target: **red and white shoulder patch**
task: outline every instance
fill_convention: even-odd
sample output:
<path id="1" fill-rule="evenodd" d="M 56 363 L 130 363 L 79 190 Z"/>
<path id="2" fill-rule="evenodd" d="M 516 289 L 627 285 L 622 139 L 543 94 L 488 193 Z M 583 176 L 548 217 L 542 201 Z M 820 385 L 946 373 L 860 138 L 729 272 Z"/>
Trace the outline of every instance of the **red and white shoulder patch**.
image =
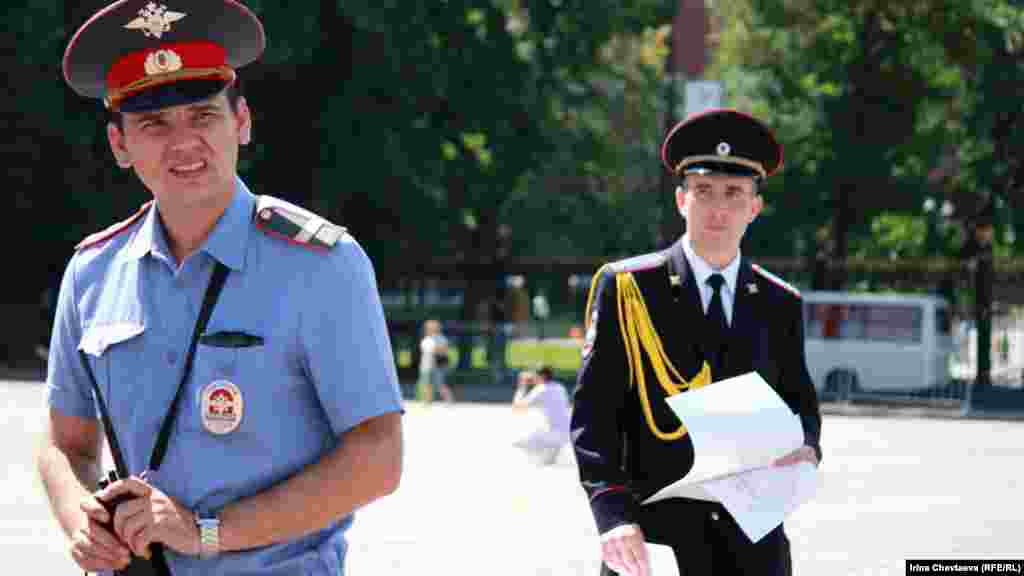
<path id="1" fill-rule="evenodd" d="M 298 245 L 325 250 L 331 249 L 347 232 L 345 228 L 334 224 L 305 209 L 280 199 L 264 195 L 258 197 L 255 215 L 255 223 L 258 229 L 268 234 Z"/>
<path id="2" fill-rule="evenodd" d="M 85 238 L 76 245 L 75 250 L 79 250 L 100 244 L 106 241 L 129 228 L 134 223 L 147 213 L 153 202 L 152 200 L 142 205 L 138 211 L 128 218 L 112 225 L 101 231 L 91 234 Z"/>
<path id="3" fill-rule="evenodd" d="M 770 282 L 782 288 L 799 298 L 801 297 L 800 291 L 795 287 L 756 264 L 751 264 L 753 271 L 766 279 Z"/>

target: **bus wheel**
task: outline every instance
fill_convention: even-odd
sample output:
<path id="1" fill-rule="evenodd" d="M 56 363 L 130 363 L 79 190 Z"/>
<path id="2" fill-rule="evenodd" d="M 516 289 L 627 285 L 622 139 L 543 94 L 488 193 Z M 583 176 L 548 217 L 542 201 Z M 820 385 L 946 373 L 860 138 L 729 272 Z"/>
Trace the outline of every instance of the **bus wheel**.
<path id="1" fill-rule="evenodd" d="M 860 387 L 855 373 L 849 370 L 834 370 L 828 374 L 826 380 L 825 391 L 834 395 L 837 400 L 842 401 L 849 401 L 853 395 L 860 392 Z"/>

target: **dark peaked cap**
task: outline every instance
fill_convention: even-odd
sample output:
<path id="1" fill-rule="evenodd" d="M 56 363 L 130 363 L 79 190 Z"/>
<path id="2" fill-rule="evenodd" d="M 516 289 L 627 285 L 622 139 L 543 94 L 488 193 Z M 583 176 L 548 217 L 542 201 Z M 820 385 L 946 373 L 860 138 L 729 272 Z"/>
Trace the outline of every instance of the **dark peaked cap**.
<path id="1" fill-rule="evenodd" d="M 721 173 L 765 178 L 776 172 L 783 165 L 783 150 L 768 127 L 752 116 L 730 109 L 713 109 L 692 115 L 671 129 L 662 145 L 662 160 L 669 171 L 680 176 L 692 173 Z"/>
<path id="2" fill-rule="evenodd" d="M 167 87 L 183 81 L 217 80 L 206 84 L 221 88 L 235 79 L 234 70 L 257 60 L 265 48 L 263 25 L 251 10 L 235 0 L 119 0 L 96 13 L 78 29 L 66 48 L 63 60 L 64 78 L 75 92 L 89 98 L 104 98 L 108 106 L 116 109 L 119 102 L 141 92 Z"/>

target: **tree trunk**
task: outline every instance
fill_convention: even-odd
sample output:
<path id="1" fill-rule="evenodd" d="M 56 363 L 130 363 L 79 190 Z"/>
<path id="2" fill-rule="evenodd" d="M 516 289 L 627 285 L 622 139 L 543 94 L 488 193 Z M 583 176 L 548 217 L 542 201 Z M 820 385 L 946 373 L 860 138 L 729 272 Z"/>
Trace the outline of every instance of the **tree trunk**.
<path id="1" fill-rule="evenodd" d="M 827 276 L 826 289 L 838 291 L 845 287 L 846 281 L 845 263 L 849 249 L 849 238 L 850 228 L 853 222 L 854 211 L 850 201 L 856 192 L 857 186 L 855 181 L 845 180 L 839 183 L 835 193 L 835 200 L 832 235 L 834 239 L 832 259 L 830 264 L 834 267 Z"/>

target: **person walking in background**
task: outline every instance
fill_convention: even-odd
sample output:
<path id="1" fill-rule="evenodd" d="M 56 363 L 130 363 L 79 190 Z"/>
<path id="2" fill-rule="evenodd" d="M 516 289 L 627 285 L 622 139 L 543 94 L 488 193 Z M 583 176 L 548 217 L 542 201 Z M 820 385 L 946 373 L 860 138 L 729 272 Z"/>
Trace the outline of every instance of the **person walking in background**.
<path id="1" fill-rule="evenodd" d="M 443 401 L 450 403 L 455 401 L 453 392 L 447 381 L 447 376 L 450 364 L 448 340 L 443 333 L 441 323 L 435 319 L 429 319 L 424 324 L 424 335 L 420 343 L 420 355 L 418 390 L 418 397 L 423 401 L 430 402 L 434 399 L 435 393 L 439 393 Z"/>
<path id="2" fill-rule="evenodd" d="M 562 448 L 569 443 L 570 409 L 568 394 L 563 384 L 552 379 L 552 369 L 548 366 L 543 366 L 535 371 L 521 371 L 517 379 L 517 386 L 513 400 L 513 409 L 519 411 L 537 409 L 543 414 L 543 421 L 539 427 L 513 444 L 523 449 L 532 457 L 545 466 L 555 463 Z"/>

